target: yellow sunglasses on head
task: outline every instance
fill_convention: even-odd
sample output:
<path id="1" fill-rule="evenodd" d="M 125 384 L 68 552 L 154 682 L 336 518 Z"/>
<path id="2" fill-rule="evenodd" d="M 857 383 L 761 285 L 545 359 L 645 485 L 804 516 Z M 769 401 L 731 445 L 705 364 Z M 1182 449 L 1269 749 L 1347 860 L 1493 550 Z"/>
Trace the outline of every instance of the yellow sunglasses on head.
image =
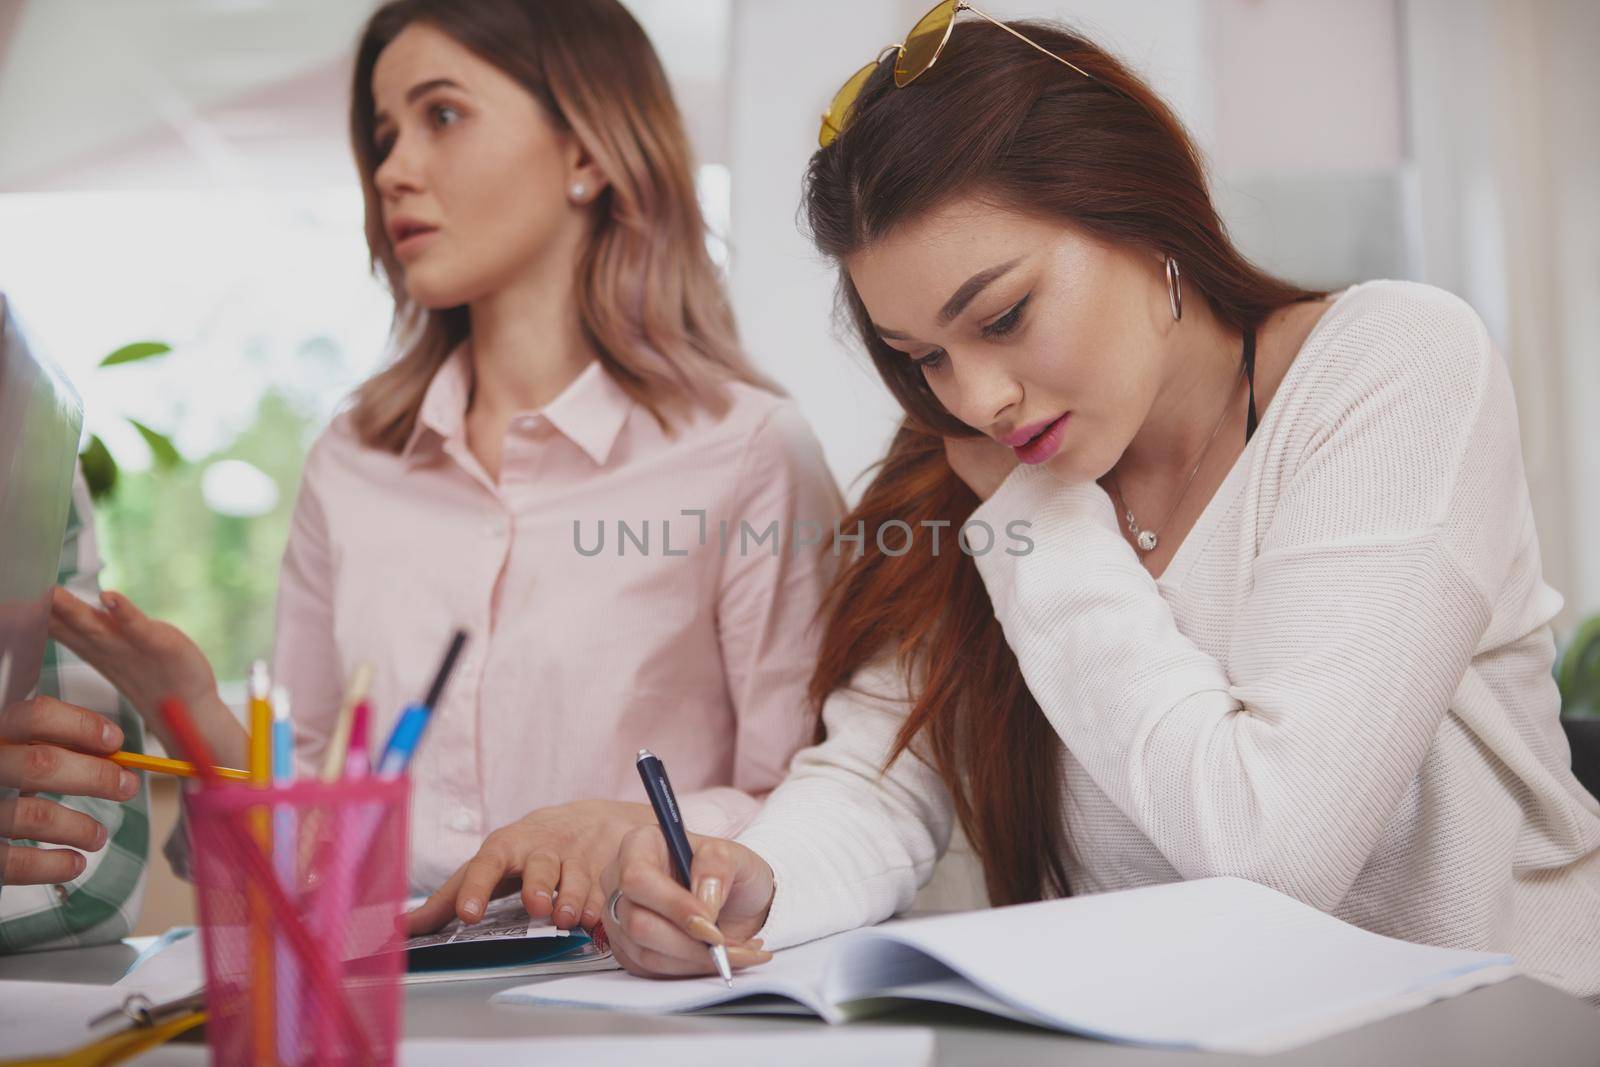
<path id="1" fill-rule="evenodd" d="M 840 135 L 848 124 L 854 104 L 864 84 L 891 49 L 897 49 L 894 76 L 896 88 L 903 88 L 933 66 L 951 35 L 956 15 L 963 10 L 970 11 L 1015 37 L 1041 53 L 1054 59 L 1092 81 L 1093 77 L 1069 61 L 1051 52 L 1009 26 L 962 0 L 942 0 L 917 21 L 902 44 L 884 49 L 875 60 L 866 64 L 852 75 L 836 93 L 822 117 L 818 140 L 821 147 L 826 148 Z"/>

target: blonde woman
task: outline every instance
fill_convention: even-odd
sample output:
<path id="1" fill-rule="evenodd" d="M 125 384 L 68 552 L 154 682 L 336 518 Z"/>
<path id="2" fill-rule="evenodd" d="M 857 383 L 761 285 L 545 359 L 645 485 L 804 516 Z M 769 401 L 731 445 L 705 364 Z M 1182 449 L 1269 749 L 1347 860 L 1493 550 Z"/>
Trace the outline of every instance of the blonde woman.
<path id="1" fill-rule="evenodd" d="M 811 632 L 830 556 L 771 532 L 832 527 L 842 506 L 815 439 L 793 405 L 745 362 L 719 275 L 708 257 L 682 123 L 648 38 L 616 0 L 397 0 L 376 10 L 358 43 L 350 123 L 373 264 L 395 294 L 394 360 L 363 386 L 310 450 L 281 572 L 274 675 L 291 689 L 303 763 L 319 764 L 346 679 L 360 661 L 371 661 L 377 736 L 423 691 L 452 627 L 472 635 L 413 766 L 412 882 L 435 895 L 411 917 L 414 929 L 481 917 L 489 898 L 518 884 L 529 911 L 566 928 L 599 918 L 598 873 L 627 829 L 652 821 L 632 763 L 646 745 L 669 764 L 690 827 L 711 834 L 737 831 L 814 729 L 803 695 L 816 652 Z M 122 685 L 146 714 L 167 691 L 188 696 L 221 753 L 242 759 L 243 737 L 217 696 L 211 670 L 187 640 L 114 595 L 98 610 L 58 597 L 57 631 Z"/>

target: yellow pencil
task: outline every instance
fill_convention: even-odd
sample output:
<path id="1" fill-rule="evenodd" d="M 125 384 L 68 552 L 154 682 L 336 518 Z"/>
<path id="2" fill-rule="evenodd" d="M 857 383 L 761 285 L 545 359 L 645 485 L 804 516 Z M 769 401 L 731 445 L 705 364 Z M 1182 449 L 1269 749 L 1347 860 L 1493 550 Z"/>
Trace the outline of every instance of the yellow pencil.
<path id="1" fill-rule="evenodd" d="M 252 988 L 250 992 L 254 1062 L 260 1067 L 276 1063 L 274 959 L 269 910 L 264 892 L 257 887 L 250 893 Z M 250 721 L 249 772 L 251 785 L 264 789 L 271 786 L 271 746 L 272 710 L 269 698 L 270 680 L 266 663 L 257 660 L 251 667 L 249 710 Z M 271 813 L 264 805 L 251 812 L 252 831 L 267 858 L 273 856 Z"/>
<path id="2" fill-rule="evenodd" d="M 113 762 L 129 769 L 193 778 L 199 776 L 192 762 L 137 753 L 119 751 L 107 757 Z M 216 771 L 221 778 L 237 781 L 247 781 L 251 778 L 246 770 L 217 766 Z"/>
<path id="3" fill-rule="evenodd" d="M 118 751 L 104 757 L 119 765 L 132 770 L 167 774 L 191 778 L 200 777 L 192 762 L 125 751 Z M 243 782 L 249 779 L 248 771 L 218 766 L 216 770 L 221 778 Z M 0 747 L 7 747 L 18 743 L 0 740 Z"/>

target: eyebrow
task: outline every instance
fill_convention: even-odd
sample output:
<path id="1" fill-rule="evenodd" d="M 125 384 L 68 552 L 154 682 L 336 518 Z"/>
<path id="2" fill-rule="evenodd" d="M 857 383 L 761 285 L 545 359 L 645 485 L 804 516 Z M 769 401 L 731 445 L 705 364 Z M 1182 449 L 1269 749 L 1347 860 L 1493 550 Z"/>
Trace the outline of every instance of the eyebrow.
<path id="1" fill-rule="evenodd" d="M 447 78 L 436 78 L 414 85 L 405 95 L 405 101 L 408 105 L 432 90 L 439 88 L 452 88 L 462 90 L 462 86 Z M 390 120 L 388 113 L 380 110 L 374 115 L 374 128 Z"/>
<path id="2" fill-rule="evenodd" d="M 940 309 L 937 315 L 939 326 L 947 325 L 967 307 L 989 284 L 1008 273 L 1021 262 L 1022 256 L 975 273 L 956 290 Z M 910 335 L 874 324 L 872 324 L 883 339 L 910 340 Z"/>

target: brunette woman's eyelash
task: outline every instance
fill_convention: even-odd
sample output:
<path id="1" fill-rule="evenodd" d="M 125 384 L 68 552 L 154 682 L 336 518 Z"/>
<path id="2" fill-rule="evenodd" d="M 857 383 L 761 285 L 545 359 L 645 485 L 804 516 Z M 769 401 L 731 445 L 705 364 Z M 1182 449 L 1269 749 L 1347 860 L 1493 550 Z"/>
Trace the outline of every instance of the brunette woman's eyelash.
<path id="1" fill-rule="evenodd" d="M 942 361 L 945 355 L 942 349 L 933 352 L 926 356 L 912 360 L 913 364 L 919 369 L 926 370 L 935 369 Z"/>
<path id="2" fill-rule="evenodd" d="M 1031 297 L 1031 293 L 1020 300 L 998 319 L 983 327 L 981 331 L 984 337 L 989 338 L 1004 336 L 1014 331 L 1019 323 L 1022 310 Z"/>

